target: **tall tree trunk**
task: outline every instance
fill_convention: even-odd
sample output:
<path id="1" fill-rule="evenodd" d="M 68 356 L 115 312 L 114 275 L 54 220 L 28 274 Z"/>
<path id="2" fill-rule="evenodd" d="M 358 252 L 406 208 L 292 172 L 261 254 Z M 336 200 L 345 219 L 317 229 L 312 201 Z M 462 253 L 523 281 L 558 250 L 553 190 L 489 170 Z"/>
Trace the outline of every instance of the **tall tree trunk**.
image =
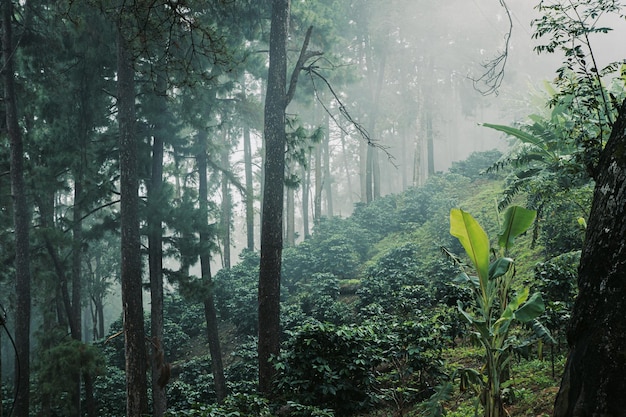
<path id="1" fill-rule="evenodd" d="M 217 400 L 221 403 L 227 395 L 227 390 L 223 367 L 218 325 L 217 320 L 217 315 L 214 302 L 212 279 L 210 265 L 211 258 L 209 250 L 210 246 L 209 244 L 210 238 L 208 230 L 208 199 L 207 168 L 207 138 L 204 132 L 197 137 L 200 142 L 200 152 L 197 156 L 197 160 L 199 180 L 199 206 L 202 218 L 202 226 L 200 230 L 200 245 L 202 249 L 200 256 L 202 281 L 205 293 L 204 296 L 204 309 L 207 328 L 207 335 L 212 364 L 212 371 L 214 379 L 215 389 Z"/>
<path id="2" fill-rule="evenodd" d="M 351 179 L 351 170 L 349 166 L 349 163 L 347 154 L 345 132 L 344 134 L 343 129 L 340 134 L 344 167 L 346 175 L 346 181 L 348 194 L 348 198 L 350 203 L 350 207 L 352 207 L 354 202 L 353 199 L 353 189 Z"/>
<path id="3" fill-rule="evenodd" d="M 12 25 L 13 4 L 11 0 L 3 0 L 2 37 L 4 88 L 4 102 L 7 128 L 10 144 L 10 165 L 11 191 L 13 202 L 14 230 L 15 240 L 15 289 L 16 293 L 15 330 L 16 353 L 20 360 L 16 362 L 15 374 L 16 378 L 16 398 L 14 413 L 16 417 L 29 417 L 30 389 L 29 385 L 30 373 L 30 328 L 31 306 L 30 260 L 29 230 L 30 216 L 30 208 L 27 201 L 24 174 L 24 153 L 22 137 L 18 122 L 16 96 L 14 83 Z"/>
<path id="4" fill-rule="evenodd" d="M 78 341 L 82 341 L 82 336 L 81 281 L 82 245 L 82 220 L 83 212 L 82 208 L 83 202 L 83 171 L 84 141 L 81 137 L 79 164 L 77 171 L 74 176 L 74 200 L 72 230 L 73 234 L 72 239 L 72 287 L 71 316 L 67 319 L 74 324 L 70 327 L 73 329 L 72 338 Z M 81 414 L 81 374 L 78 370 L 74 376 L 74 389 L 70 394 L 71 396 L 73 416 L 79 417 Z"/>
<path id="5" fill-rule="evenodd" d="M 326 197 L 326 213 L 329 218 L 333 217 L 333 202 L 332 187 L 330 163 L 330 118 L 328 114 L 325 114 L 324 120 L 325 128 L 325 134 L 323 140 L 324 169 L 324 180 L 323 184 Z"/>
<path id="6" fill-rule="evenodd" d="M 247 249 L 254 252 L 254 197 L 251 144 L 250 127 L 244 124 L 243 131 L 244 163 L 246 189 L 245 202 L 246 229 L 247 237 Z M 244 74 L 242 83 L 243 87 L 244 101 L 246 93 L 245 75 Z"/>
<path id="7" fill-rule="evenodd" d="M 310 236 L 309 213 L 309 203 L 310 181 L 310 169 L 307 169 L 307 166 L 310 166 L 311 158 L 311 153 L 309 153 L 308 158 L 309 163 L 305 166 L 302 167 L 302 207 L 303 229 L 303 235 L 305 239 Z"/>
<path id="8" fill-rule="evenodd" d="M 261 250 L 258 293 L 258 318 L 259 322 L 258 349 L 259 392 L 267 397 L 271 395 L 275 371 L 270 359 L 273 355 L 278 355 L 280 348 L 280 287 L 281 269 L 284 179 L 284 156 L 286 140 L 285 128 L 286 92 L 286 41 L 288 29 L 290 6 L 289 0 L 272 0 L 268 81 L 264 115 L 264 134 L 266 149 L 264 188 L 262 211 Z"/>
<path id="9" fill-rule="evenodd" d="M 315 157 L 314 178 L 315 182 L 314 195 L 314 225 L 318 224 L 322 216 L 322 197 L 323 185 L 324 181 L 322 167 L 322 144 L 318 143 L 315 147 Z"/>
<path id="10" fill-rule="evenodd" d="M 626 322 L 623 317 L 626 310 L 626 281 L 623 276 L 626 263 L 626 161 L 626 100 L 621 105 L 618 118 L 613 127 L 610 138 L 603 151 L 596 171 L 594 196 L 581 256 L 578 281 L 579 293 L 576 299 L 568 332 L 569 353 L 554 411 L 554 417 L 599 416 L 626 416 L 623 397 L 626 390 L 626 356 L 623 351 L 626 344 Z"/>
<path id="11" fill-rule="evenodd" d="M 163 233 L 161 208 L 163 203 L 162 189 L 163 185 L 164 124 L 160 118 L 165 117 L 167 110 L 165 92 L 167 88 L 165 78 L 159 71 L 157 75 L 156 97 L 155 97 L 157 109 L 154 127 L 151 167 L 151 176 L 148 191 L 148 256 L 150 284 L 152 353 L 151 362 L 151 380 L 154 417 L 162 417 L 166 411 L 167 403 L 165 387 L 169 379 L 170 365 L 165 361 L 163 341 L 164 325 L 163 308 L 164 300 L 162 259 L 163 255 Z"/>
<path id="12" fill-rule="evenodd" d="M 56 302 L 55 298 L 59 294 L 56 290 L 59 283 L 51 277 L 43 280 L 42 286 L 43 288 L 41 304 L 42 327 L 41 332 L 38 338 L 40 352 L 47 352 L 53 348 L 53 339 L 52 330 L 60 324 L 55 323 L 56 313 Z M 54 215 L 55 193 L 52 187 L 45 187 L 41 190 L 36 192 L 37 205 L 40 217 L 40 229 L 46 237 L 49 231 L 52 231 L 54 227 Z M 41 389 L 39 416 L 44 417 L 52 415 L 52 398 L 49 390 Z M 37 383 L 42 389 L 45 384 L 50 384 L 46 377 L 39 377 Z"/>
<path id="13" fill-rule="evenodd" d="M 291 247 L 295 246 L 295 188 L 290 186 L 286 188 L 286 198 L 285 215 L 286 219 L 285 224 L 285 245 Z"/>
<path id="14" fill-rule="evenodd" d="M 140 247 L 138 180 L 138 146 L 134 130 L 135 116 L 135 102 L 134 71 L 128 43 L 124 36 L 123 28 L 119 26 L 117 37 L 118 80 L 117 103 L 120 141 L 121 258 L 121 280 L 125 349 L 127 408 L 127 417 L 140 417 L 148 412 L 146 368 L 147 364 L 143 310 L 141 246 Z"/>
<path id="15" fill-rule="evenodd" d="M 223 267 L 230 270 L 231 264 L 231 236 L 230 232 L 232 211 L 232 205 L 229 184 L 230 184 L 227 173 L 224 171 L 222 174 L 222 182 L 221 186 L 222 196 L 221 219 L 223 255 Z M 224 170 L 230 169 L 229 154 L 229 148 L 226 134 L 225 133 L 223 148 L 221 152 L 221 163 Z"/>
<path id="16" fill-rule="evenodd" d="M 426 130 L 425 135 L 426 133 L 427 169 L 427 177 L 433 176 L 435 172 L 434 161 L 434 136 L 432 118 L 432 114 L 429 108 L 426 112 L 426 118 L 425 122 L 426 124 L 425 128 Z"/>

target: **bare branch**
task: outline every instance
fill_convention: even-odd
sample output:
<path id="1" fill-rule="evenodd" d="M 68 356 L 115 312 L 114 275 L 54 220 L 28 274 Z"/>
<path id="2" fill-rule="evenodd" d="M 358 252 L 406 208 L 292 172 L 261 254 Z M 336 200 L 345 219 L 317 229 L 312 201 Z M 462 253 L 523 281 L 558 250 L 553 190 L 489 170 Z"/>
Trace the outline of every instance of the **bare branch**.
<path id="1" fill-rule="evenodd" d="M 385 154 L 389 162 L 396 168 L 399 168 L 395 162 L 395 157 L 388 151 L 388 147 L 382 145 L 372 138 L 369 133 L 362 124 L 355 120 L 349 112 L 339 96 L 335 91 L 329 81 L 318 71 L 318 67 L 314 66 L 315 63 L 303 69 L 310 75 L 316 99 L 336 125 L 341 131 L 347 135 L 351 135 L 339 122 L 335 116 L 321 99 L 318 92 L 315 82 L 314 75 L 323 81 L 337 103 L 339 112 L 354 128 L 365 141 L 366 141 L 367 145 L 382 150 Z"/>
<path id="2" fill-rule="evenodd" d="M 304 69 L 304 63 L 309 59 L 315 56 L 319 56 L 323 54 L 322 52 L 307 52 L 308 47 L 310 40 L 311 34 L 314 26 L 310 26 L 307 31 L 305 37 L 296 65 L 292 72 L 289 86 L 288 91 L 286 95 L 285 106 L 289 104 L 294 97 L 297 85 L 297 81 L 301 70 Z"/>
<path id="3" fill-rule="evenodd" d="M 504 49 L 499 55 L 483 64 L 482 65 L 485 71 L 480 77 L 476 79 L 469 77 L 473 83 L 474 89 L 478 91 L 483 95 L 498 94 L 498 90 L 502 83 L 504 77 L 505 69 L 508 57 L 509 46 L 512 33 L 513 25 L 511 14 L 509 9 L 504 0 L 500 0 L 500 3 L 506 12 L 509 23 L 509 31 L 504 35 L 505 43 Z"/>

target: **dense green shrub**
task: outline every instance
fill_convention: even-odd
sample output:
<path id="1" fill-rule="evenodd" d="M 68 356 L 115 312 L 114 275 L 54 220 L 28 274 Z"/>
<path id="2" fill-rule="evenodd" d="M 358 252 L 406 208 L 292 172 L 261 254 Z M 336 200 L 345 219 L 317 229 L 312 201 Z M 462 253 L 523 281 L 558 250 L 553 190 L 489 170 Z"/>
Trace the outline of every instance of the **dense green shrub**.
<path id="1" fill-rule="evenodd" d="M 126 413 L 126 383 L 124 370 L 116 366 L 107 366 L 103 375 L 99 375 L 94 382 L 94 398 L 96 406 L 96 411 L 98 416 L 124 416 Z"/>
<path id="2" fill-rule="evenodd" d="M 381 361 L 376 344 L 376 334 L 373 327 L 357 326 L 339 326 L 310 320 L 291 333 L 275 365 L 279 373 L 277 388 L 284 397 L 304 404 L 333 409 L 337 414 L 342 415 L 371 407 L 377 400 L 373 390 L 376 381 L 374 369 Z"/>
<path id="3" fill-rule="evenodd" d="M 375 303 L 384 306 L 384 312 L 397 314 L 408 315 L 412 312 L 428 308 L 433 303 L 433 297 L 421 272 L 421 265 L 417 253 L 418 249 L 416 245 L 410 243 L 392 249 L 384 255 L 373 265 L 368 268 L 357 292 L 359 299 L 357 305 L 360 310 L 369 305 Z"/>
<path id="4" fill-rule="evenodd" d="M 356 203 L 351 219 L 361 228 L 369 231 L 378 237 L 378 239 L 384 236 L 401 230 L 401 219 L 398 213 L 397 206 L 397 196 L 393 195 L 387 195 L 370 202 L 369 204 L 361 203 Z"/>
<path id="5" fill-rule="evenodd" d="M 213 284 L 216 306 L 221 319 L 230 321 L 235 324 L 239 335 L 255 335 L 258 329 L 257 320 L 257 308 L 259 265 L 259 254 L 245 250 L 240 254 L 240 262 L 229 269 L 220 269 L 213 279 Z"/>
<path id="6" fill-rule="evenodd" d="M 581 252 L 577 251 L 564 254 L 551 259 L 545 262 L 539 263 L 535 266 L 535 278 L 537 288 L 543 295 L 546 306 L 544 313 L 541 320 L 551 332 L 554 339 L 560 343 L 564 342 L 566 326 L 569 321 L 575 298 L 577 291 L 577 270 Z"/>
<path id="7" fill-rule="evenodd" d="M 498 174 L 493 171 L 487 172 L 487 169 L 492 166 L 502 157 L 502 152 L 493 148 L 492 150 L 479 152 L 474 152 L 468 156 L 465 160 L 452 162 L 449 172 L 462 175 L 472 180 L 473 181 L 479 179 L 488 179 L 492 180 L 498 178 Z"/>

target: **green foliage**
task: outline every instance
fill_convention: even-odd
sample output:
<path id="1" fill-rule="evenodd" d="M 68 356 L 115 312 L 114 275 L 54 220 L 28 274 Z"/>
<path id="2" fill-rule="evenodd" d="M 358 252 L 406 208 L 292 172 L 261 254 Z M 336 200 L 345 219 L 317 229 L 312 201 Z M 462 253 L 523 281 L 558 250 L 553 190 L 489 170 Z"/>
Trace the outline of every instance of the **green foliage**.
<path id="1" fill-rule="evenodd" d="M 375 380 L 374 367 L 382 361 L 376 350 L 376 333 L 372 327 L 356 326 L 340 326 L 309 320 L 290 334 L 285 346 L 275 365 L 279 373 L 277 389 L 286 398 L 295 399 L 303 404 L 333 409 L 340 415 L 371 407 L 376 402 L 373 390 Z"/>
<path id="2" fill-rule="evenodd" d="M 429 396 L 442 367 L 440 353 L 443 341 L 439 325 L 422 315 L 411 321 L 403 321 L 395 316 L 382 313 L 358 325 L 336 325 L 309 320 L 291 332 L 282 352 L 276 363 L 279 374 L 278 388 L 282 398 L 292 399 L 303 404 L 320 406 L 331 409 L 340 416 L 366 409 L 381 401 L 400 410 Z"/>
<path id="3" fill-rule="evenodd" d="M 586 230 L 579 220 L 588 218 L 593 192 L 593 187 L 591 183 L 574 189 L 564 190 L 554 190 L 550 199 L 545 201 L 540 210 L 541 222 L 538 240 L 545 249 L 546 258 L 550 258 L 574 251 L 581 250 Z"/>
<path id="4" fill-rule="evenodd" d="M 60 343 L 48 349 L 41 349 L 37 356 L 36 369 L 40 385 L 37 391 L 38 395 L 47 396 L 51 402 L 51 409 L 62 415 L 68 415 L 76 412 L 72 408 L 73 404 L 67 401 L 67 396 L 74 391 L 74 383 L 77 379 L 77 375 L 89 375 L 93 378 L 103 373 L 105 365 L 104 358 L 97 347 L 69 338 L 64 338 Z"/>
<path id="5" fill-rule="evenodd" d="M 421 264 L 418 257 L 418 248 L 410 243 L 391 250 L 380 258 L 376 263 L 368 268 L 357 292 L 359 297 L 358 306 L 362 309 L 373 303 L 381 305 L 386 313 L 401 315 L 405 317 L 415 312 L 429 308 L 433 303 L 433 297 L 426 285 L 426 281 L 421 272 Z"/>
<path id="6" fill-rule="evenodd" d="M 235 324 L 240 335 L 255 335 L 257 331 L 257 305 L 258 291 L 259 257 L 258 253 L 243 251 L 240 256 L 240 262 L 229 269 L 221 269 L 213 278 L 213 286 L 215 293 L 215 303 L 221 319 L 230 321 Z"/>
<path id="7" fill-rule="evenodd" d="M 106 366 L 104 374 L 97 377 L 94 382 L 94 396 L 96 407 L 97 415 L 102 416 L 123 416 L 126 412 L 126 380 L 124 370 L 116 366 Z"/>
<path id="8" fill-rule="evenodd" d="M 216 396 L 213 390 L 213 377 L 211 369 L 211 360 L 209 355 L 206 355 L 193 358 L 177 365 L 176 370 L 177 377 L 172 383 L 167 385 L 168 405 L 172 410 L 179 410 L 187 408 L 191 404 L 201 403 L 204 404 L 209 404 L 216 401 Z"/>
<path id="9" fill-rule="evenodd" d="M 475 330 L 473 334 L 484 348 L 486 382 L 479 371 L 464 371 L 461 375 L 475 375 L 467 382 L 471 385 L 478 385 L 481 398 L 483 401 L 485 417 L 498 417 L 504 415 L 503 400 L 503 389 L 506 380 L 511 348 L 517 344 L 517 337 L 509 335 L 513 322 L 530 323 L 544 312 L 544 304 L 540 293 L 536 292 L 531 295 L 528 286 L 512 294 L 512 282 L 514 275 L 513 259 L 508 257 L 509 250 L 516 238 L 527 230 L 535 220 L 536 212 L 517 206 L 512 206 L 504 213 L 501 231 L 498 238 L 500 250 L 495 260 L 491 262 L 491 248 L 488 236 L 475 219 L 469 214 L 458 209 L 453 209 L 450 214 L 450 233 L 459 239 L 471 261 L 472 268 L 478 273 L 477 277 L 469 276 L 464 272 L 459 278 L 473 290 L 474 298 L 468 309 L 459 301 L 459 312 Z"/>
<path id="10" fill-rule="evenodd" d="M 473 181 L 480 179 L 487 179 L 492 180 L 499 177 L 493 172 L 487 172 L 487 169 L 493 165 L 495 161 L 499 160 L 502 156 L 502 152 L 498 150 L 494 149 L 493 150 L 480 152 L 474 152 L 468 156 L 465 160 L 453 162 L 449 170 L 450 173 L 461 175 L 468 178 Z"/>
<path id="11" fill-rule="evenodd" d="M 563 64 L 557 71 L 556 86 L 558 91 L 550 101 L 550 105 L 556 108 L 563 105 L 569 110 L 568 129 L 571 134 L 569 142 L 573 142 L 581 148 L 576 157 L 593 177 L 600 153 L 609 135 L 617 114 L 617 109 L 624 96 L 623 64 L 619 62 L 611 62 L 602 68 L 598 66 L 592 42 L 599 35 L 609 32 L 612 28 L 597 25 L 605 15 L 620 16 L 622 4 L 611 0 L 589 1 L 576 0 L 567 2 L 551 2 L 541 1 L 537 7 L 542 16 L 531 23 L 536 28 L 532 38 L 539 39 L 546 38 L 547 42 L 534 47 L 539 52 L 553 53 L 558 50 L 564 54 Z M 603 82 L 612 76 L 616 79 L 607 87 Z"/>
<path id="12" fill-rule="evenodd" d="M 537 284 L 537 288 L 544 296 L 546 304 L 546 308 L 541 320 L 560 343 L 564 342 L 566 326 L 569 321 L 575 298 L 577 291 L 577 270 L 580 257 L 580 252 L 570 252 L 551 259 L 545 262 L 539 263 L 535 266 L 535 277 Z"/>
<path id="13" fill-rule="evenodd" d="M 299 318 L 299 321 L 291 320 L 292 324 L 284 323 L 283 328 L 290 329 L 302 323 L 302 318 L 305 317 L 310 317 L 321 322 L 327 322 L 339 325 L 345 323 L 352 316 L 349 308 L 345 303 L 338 301 L 340 293 L 339 286 L 339 279 L 333 275 L 328 273 L 315 273 L 305 282 L 298 283 L 297 294 L 291 302 L 298 306 L 304 316 Z"/>

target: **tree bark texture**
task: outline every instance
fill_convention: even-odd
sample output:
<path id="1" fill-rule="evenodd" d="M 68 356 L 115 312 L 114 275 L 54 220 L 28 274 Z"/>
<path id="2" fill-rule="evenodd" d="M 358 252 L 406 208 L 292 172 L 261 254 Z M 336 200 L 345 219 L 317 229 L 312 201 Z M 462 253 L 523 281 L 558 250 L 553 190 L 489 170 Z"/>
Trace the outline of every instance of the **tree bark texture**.
<path id="1" fill-rule="evenodd" d="M 15 339 L 18 358 L 15 373 L 17 379 L 16 388 L 17 392 L 14 413 L 15 417 L 28 417 L 29 413 L 30 391 L 29 383 L 30 373 L 30 330 L 31 300 L 29 226 L 30 222 L 30 208 L 27 201 L 24 177 L 24 156 L 23 141 L 18 122 L 13 63 L 14 49 L 12 37 L 12 23 L 13 5 L 11 0 L 3 0 L 2 35 L 4 94 L 4 100 L 7 128 L 10 145 L 10 174 L 13 205 L 15 244 L 15 282 L 16 298 Z"/>
<path id="2" fill-rule="evenodd" d="M 118 75 L 117 105 L 120 142 L 121 243 L 121 280 L 123 315 L 123 325 L 125 341 L 127 408 L 127 417 L 140 417 L 147 412 L 147 384 L 146 371 L 147 363 L 142 298 L 142 270 L 138 208 L 139 208 L 138 185 L 138 146 L 134 130 L 135 116 L 135 102 L 134 71 L 128 45 L 121 28 L 118 28 Z"/>
<path id="3" fill-rule="evenodd" d="M 626 100 L 621 106 L 618 118 L 598 164 L 593 200 L 580 262 L 578 283 L 579 293 L 575 303 L 568 333 L 570 349 L 560 389 L 556 399 L 554 417 L 625 416 L 624 397 L 626 390 L 626 322 L 623 315 L 626 310 L 626 212 Z"/>
<path id="4" fill-rule="evenodd" d="M 163 183 L 164 133 L 163 122 L 159 119 L 165 116 L 167 109 L 165 96 L 156 96 L 158 110 L 156 116 L 153 138 L 151 168 L 151 177 L 148 192 L 148 205 L 149 209 L 148 224 L 148 256 L 150 284 L 152 352 L 151 365 L 151 379 L 153 406 L 153 417 L 162 417 L 166 411 L 167 403 L 165 387 L 169 379 L 170 365 L 165 361 L 163 341 L 164 326 L 163 307 L 164 303 L 163 276 L 163 267 L 162 263 L 163 253 L 163 233 L 161 208 L 163 201 L 162 193 Z M 166 90 L 165 79 L 162 73 L 157 73 L 157 95 Z"/>
<path id="5" fill-rule="evenodd" d="M 253 181 L 252 158 L 250 127 L 246 125 L 243 128 L 243 141 L 245 180 L 246 190 L 245 201 L 245 205 L 247 249 L 254 252 L 254 196 Z M 245 75 L 244 75 L 242 85 L 245 101 L 246 91 Z"/>
<path id="6" fill-rule="evenodd" d="M 283 220 L 284 174 L 285 163 L 284 158 L 286 138 L 285 129 L 286 87 L 286 41 L 288 26 L 290 5 L 289 0 L 273 0 L 271 25 L 268 79 L 264 116 L 264 134 L 266 149 L 264 189 L 262 209 L 261 242 L 261 251 L 258 296 L 258 318 L 259 322 L 258 349 L 259 371 L 259 392 L 267 397 L 271 395 L 272 387 L 275 371 L 269 359 L 280 352 L 280 296 L 281 262 L 283 239 L 282 232 Z"/>

